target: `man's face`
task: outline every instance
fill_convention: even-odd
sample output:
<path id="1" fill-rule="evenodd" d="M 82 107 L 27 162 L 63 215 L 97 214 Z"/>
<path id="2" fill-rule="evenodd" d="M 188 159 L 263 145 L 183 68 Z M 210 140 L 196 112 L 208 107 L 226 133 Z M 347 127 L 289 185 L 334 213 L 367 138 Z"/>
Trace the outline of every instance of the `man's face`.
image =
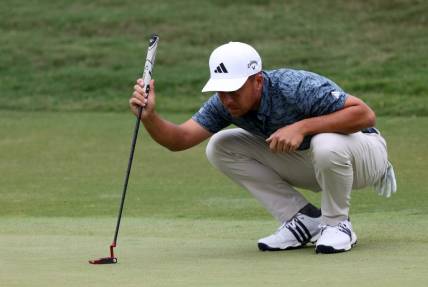
<path id="1" fill-rule="evenodd" d="M 240 117 L 252 110 L 255 110 L 259 107 L 263 82 L 263 76 L 259 73 L 249 78 L 241 88 L 235 91 L 229 92 L 218 92 L 219 97 L 222 103 L 229 112 L 233 117 Z"/>

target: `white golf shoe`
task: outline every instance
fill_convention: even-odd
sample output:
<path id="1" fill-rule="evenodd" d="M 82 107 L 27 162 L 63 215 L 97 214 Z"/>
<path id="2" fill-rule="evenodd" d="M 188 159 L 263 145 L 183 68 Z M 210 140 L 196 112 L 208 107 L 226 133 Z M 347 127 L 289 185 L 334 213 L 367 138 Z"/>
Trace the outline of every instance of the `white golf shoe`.
<path id="1" fill-rule="evenodd" d="M 357 242 L 357 235 L 353 232 L 351 223 L 349 220 L 345 220 L 334 226 L 324 225 L 321 229 L 321 235 L 316 243 L 316 247 L 315 249 L 316 253 L 333 253 L 344 252 L 350 250 Z"/>
<path id="2" fill-rule="evenodd" d="M 319 237 L 321 229 L 320 226 L 320 222 L 321 216 L 317 217 L 310 217 L 301 213 L 297 213 L 293 218 L 281 225 L 275 233 L 258 241 L 258 248 L 262 251 L 273 251 L 286 250 L 298 248 L 303 246 L 310 242 L 314 244 Z"/>

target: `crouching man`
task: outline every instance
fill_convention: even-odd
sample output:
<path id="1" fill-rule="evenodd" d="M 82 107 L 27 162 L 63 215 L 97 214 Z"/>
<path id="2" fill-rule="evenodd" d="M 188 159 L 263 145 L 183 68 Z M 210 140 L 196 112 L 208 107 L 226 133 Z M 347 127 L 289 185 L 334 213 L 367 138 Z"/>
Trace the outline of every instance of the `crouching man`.
<path id="1" fill-rule="evenodd" d="M 363 101 L 345 92 L 336 84 L 327 78 L 311 72 L 291 69 L 262 70 L 262 61 L 256 50 L 249 45 L 238 42 L 231 42 L 214 49 L 209 60 L 210 78 L 201 92 L 215 92 L 193 117 L 180 125 L 174 124 L 162 118 L 155 110 L 155 88 L 152 80 L 149 96 L 144 93 L 142 79 L 137 80 L 130 103 L 131 110 L 136 115 L 139 105 L 145 108 L 141 121 L 154 140 L 173 151 L 183 150 L 196 145 L 210 137 L 206 152 L 209 161 L 224 174 L 249 191 L 282 225 L 275 233 L 258 241 L 258 248 L 263 251 L 272 251 L 298 248 L 313 242 L 317 253 L 334 253 L 350 250 L 358 241 L 349 218 L 351 190 L 373 185 L 378 193 L 387 197 L 396 191 L 395 174 L 388 160 L 386 141 L 375 127 L 375 114 Z M 297 191 L 296 187 L 322 192 L 321 210 L 311 204 Z M 230 123 L 238 127 L 224 130 Z"/>

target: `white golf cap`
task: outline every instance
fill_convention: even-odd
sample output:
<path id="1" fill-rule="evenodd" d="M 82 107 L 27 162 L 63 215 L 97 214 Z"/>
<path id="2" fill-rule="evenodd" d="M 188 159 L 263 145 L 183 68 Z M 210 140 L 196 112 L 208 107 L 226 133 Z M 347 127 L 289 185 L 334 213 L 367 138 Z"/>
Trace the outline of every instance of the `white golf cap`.
<path id="1" fill-rule="evenodd" d="M 215 91 L 213 92 L 222 91 L 228 92 L 231 91 L 235 91 L 242 87 L 248 78 L 248 77 L 261 71 L 262 67 L 262 63 L 261 58 L 255 49 L 247 44 L 239 42 L 230 42 L 220 46 L 212 52 L 209 60 L 210 76 L 209 80 L 203 88 L 201 92 Z"/>

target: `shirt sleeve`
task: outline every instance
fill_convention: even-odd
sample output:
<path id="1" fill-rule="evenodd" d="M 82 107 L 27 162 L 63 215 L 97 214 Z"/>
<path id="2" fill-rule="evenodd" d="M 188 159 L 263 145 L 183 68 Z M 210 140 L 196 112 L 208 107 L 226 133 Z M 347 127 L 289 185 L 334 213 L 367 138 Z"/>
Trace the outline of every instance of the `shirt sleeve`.
<path id="1" fill-rule="evenodd" d="M 191 118 L 211 133 L 215 133 L 219 131 L 228 126 L 231 122 L 227 114 L 227 112 L 224 108 L 217 95 L 215 94 L 206 101 L 200 109 Z"/>
<path id="2" fill-rule="evenodd" d="M 303 79 L 297 92 L 297 96 L 300 108 L 306 117 L 313 117 L 332 113 L 343 108 L 347 95 L 342 89 L 333 82 L 324 77 L 311 75 Z"/>

